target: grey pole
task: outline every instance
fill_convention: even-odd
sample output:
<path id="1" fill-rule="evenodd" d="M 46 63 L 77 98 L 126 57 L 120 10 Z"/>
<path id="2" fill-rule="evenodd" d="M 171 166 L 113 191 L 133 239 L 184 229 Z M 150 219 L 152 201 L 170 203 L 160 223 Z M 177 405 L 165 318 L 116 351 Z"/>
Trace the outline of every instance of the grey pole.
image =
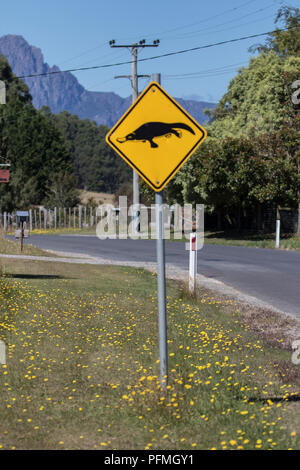
<path id="1" fill-rule="evenodd" d="M 138 97 L 138 86 L 137 65 L 137 56 L 138 50 L 137 45 L 134 44 L 132 48 L 132 104 L 136 101 Z M 133 204 L 138 205 L 140 201 L 139 182 L 139 177 L 137 172 L 133 169 Z M 134 227 L 136 233 L 138 230 L 138 213 L 134 210 Z"/>
<path id="2" fill-rule="evenodd" d="M 168 382 L 168 361 L 167 338 L 167 328 L 166 305 L 166 291 L 165 268 L 165 250 L 164 231 L 163 208 L 163 191 L 155 192 L 156 223 L 157 238 L 156 242 L 157 252 L 157 277 L 158 299 L 158 316 L 159 338 L 160 362 L 160 380 L 162 388 L 165 392 Z M 152 74 L 152 80 L 160 84 L 161 80 L 160 74 Z"/>

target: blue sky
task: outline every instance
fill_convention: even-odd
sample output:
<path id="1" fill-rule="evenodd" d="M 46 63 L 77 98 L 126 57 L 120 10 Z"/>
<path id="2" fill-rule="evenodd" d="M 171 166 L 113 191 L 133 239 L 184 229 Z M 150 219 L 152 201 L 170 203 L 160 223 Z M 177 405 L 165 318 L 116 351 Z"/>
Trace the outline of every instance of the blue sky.
<path id="1" fill-rule="evenodd" d="M 20 34 L 32 45 L 41 48 L 45 60 L 50 66 L 57 65 L 63 70 L 71 68 L 108 64 L 131 59 L 129 49 L 111 49 L 108 44 L 109 39 L 115 39 L 117 44 L 130 44 L 145 38 L 149 44 L 155 39 L 160 39 L 160 47 L 140 50 L 138 58 L 143 58 L 268 31 L 274 29 L 274 20 L 277 11 L 283 2 L 279 0 L 188 0 L 184 1 L 172 0 L 116 0 L 112 1 L 106 0 L 10 0 L 1 6 L 1 19 L 0 36 L 7 34 Z M 226 91 L 230 79 L 234 77 L 238 68 L 248 64 L 250 55 L 247 48 L 255 43 L 264 41 L 264 37 L 187 53 L 139 63 L 137 71 L 141 74 L 150 74 L 157 72 L 162 73 L 162 86 L 174 97 L 193 97 L 208 101 L 218 101 Z M 117 67 L 75 73 L 80 83 L 91 91 L 111 91 L 125 97 L 131 95 L 131 85 L 128 79 L 114 79 L 114 75 L 131 74 L 131 68 L 130 64 Z M 147 84 L 147 79 L 139 79 L 140 92 Z M 290 0 L 287 5 L 299 6 L 298 1 Z"/>

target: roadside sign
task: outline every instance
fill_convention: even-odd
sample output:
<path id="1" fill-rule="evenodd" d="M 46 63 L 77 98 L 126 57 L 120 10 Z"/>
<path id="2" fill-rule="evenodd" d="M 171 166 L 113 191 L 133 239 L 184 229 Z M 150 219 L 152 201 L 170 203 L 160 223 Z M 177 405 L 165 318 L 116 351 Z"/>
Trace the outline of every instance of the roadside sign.
<path id="1" fill-rule="evenodd" d="M 162 190 L 207 136 L 205 129 L 199 124 L 156 82 L 151 82 L 138 98 L 106 136 L 106 141 L 146 182 L 151 188 L 158 192 Z"/>
<path id="2" fill-rule="evenodd" d="M 8 170 L 1 170 L 0 168 L 0 183 L 5 183 L 9 182 L 10 171 Z"/>

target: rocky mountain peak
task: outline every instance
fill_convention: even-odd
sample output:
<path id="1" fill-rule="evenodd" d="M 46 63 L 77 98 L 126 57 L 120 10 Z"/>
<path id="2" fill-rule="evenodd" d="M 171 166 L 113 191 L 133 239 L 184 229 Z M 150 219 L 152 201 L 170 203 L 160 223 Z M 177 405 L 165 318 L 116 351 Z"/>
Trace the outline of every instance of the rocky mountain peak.
<path id="1" fill-rule="evenodd" d="M 111 128 L 131 104 L 131 98 L 122 98 L 114 93 L 106 92 L 92 92 L 87 90 L 80 84 L 75 76 L 69 72 L 55 74 L 42 77 L 25 78 L 24 80 L 28 86 L 33 99 L 34 106 L 39 109 L 43 106 L 48 106 L 54 114 L 66 110 L 82 119 L 87 118 L 91 120 L 95 120 L 98 124 L 105 124 Z M 61 70 L 55 65 L 51 67 L 44 61 L 43 52 L 37 47 L 30 45 L 21 35 L 11 35 L 0 36 L 0 53 L 6 57 L 11 66 L 14 73 L 18 76 L 51 72 Z M 204 108 L 211 108 L 216 106 L 212 103 L 178 99 L 179 103 L 199 122 L 202 123 L 207 119 L 203 112 Z"/>

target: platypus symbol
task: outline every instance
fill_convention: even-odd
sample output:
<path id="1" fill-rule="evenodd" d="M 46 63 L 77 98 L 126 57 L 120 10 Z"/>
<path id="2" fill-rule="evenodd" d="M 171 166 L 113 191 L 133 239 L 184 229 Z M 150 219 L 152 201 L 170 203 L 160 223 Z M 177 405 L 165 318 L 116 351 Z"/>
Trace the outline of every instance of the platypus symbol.
<path id="1" fill-rule="evenodd" d="M 118 143 L 123 143 L 127 141 L 140 141 L 149 142 L 152 148 L 156 148 L 159 146 L 152 140 L 155 138 L 164 136 L 168 137 L 172 134 L 180 138 L 182 134 L 175 129 L 183 129 L 193 134 L 195 134 L 191 127 L 183 123 L 175 123 L 153 122 L 147 122 L 139 127 L 131 133 L 122 138 L 117 138 Z"/>

